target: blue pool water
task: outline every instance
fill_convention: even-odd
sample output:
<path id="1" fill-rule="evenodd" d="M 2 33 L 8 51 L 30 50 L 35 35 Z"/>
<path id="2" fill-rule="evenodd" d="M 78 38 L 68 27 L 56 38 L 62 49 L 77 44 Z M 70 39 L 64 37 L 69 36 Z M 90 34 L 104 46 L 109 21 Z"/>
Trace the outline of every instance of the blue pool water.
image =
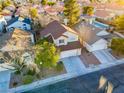
<path id="1" fill-rule="evenodd" d="M 109 26 L 105 24 L 95 21 L 93 23 L 94 26 L 105 29 L 109 28 Z"/>

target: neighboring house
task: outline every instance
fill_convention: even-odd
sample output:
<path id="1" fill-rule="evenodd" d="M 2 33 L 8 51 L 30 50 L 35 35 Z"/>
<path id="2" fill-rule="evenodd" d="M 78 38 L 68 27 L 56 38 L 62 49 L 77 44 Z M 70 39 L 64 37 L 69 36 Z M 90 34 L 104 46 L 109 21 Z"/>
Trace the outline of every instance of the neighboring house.
<path id="1" fill-rule="evenodd" d="M 11 12 L 14 12 L 16 8 L 14 5 L 10 5 L 4 8 L 5 9 Z"/>
<path id="2" fill-rule="evenodd" d="M 53 42 L 57 47 L 58 48 L 60 49 L 61 53 L 60 52 L 60 57 L 63 58 L 67 57 L 76 56 L 81 54 L 82 45 L 81 45 L 79 40 L 78 33 L 70 28 L 62 24 L 61 25 L 58 21 L 54 21 L 50 23 L 49 23 L 45 29 L 41 31 L 40 36 L 41 34 L 41 38 L 45 38 L 43 37 L 50 38 L 50 36 Z"/>
<path id="3" fill-rule="evenodd" d="M 13 12 L 7 9 L 6 9 L 2 10 L 2 12 L 0 14 L 4 16 L 6 20 L 7 21 L 11 20 L 13 13 Z"/>
<path id="4" fill-rule="evenodd" d="M 94 17 L 106 20 L 111 20 L 114 16 L 115 18 L 115 14 L 109 11 L 103 10 L 96 10 L 94 16 Z"/>
<path id="5" fill-rule="evenodd" d="M 94 16 L 90 16 L 82 15 L 81 18 L 82 20 L 91 24 L 95 21 L 95 17 Z"/>
<path id="6" fill-rule="evenodd" d="M 35 40 L 34 39 L 34 34 L 32 32 L 20 30 L 21 29 L 15 29 L 14 31 L 10 32 L 8 32 L 8 36 L 7 40 L 4 40 L 4 42 L 5 42 L 3 47 L 0 49 L 3 51 L 12 51 L 21 50 L 30 49 Z"/>
<path id="7" fill-rule="evenodd" d="M 27 3 L 27 0 L 12 0 L 17 4 L 23 4 Z"/>
<path id="8" fill-rule="evenodd" d="M 79 27 L 75 28 L 75 29 L 79 31 L 80 39 L 86 49 L 90 52 L 103 49 L 107 49 L 108 43 L 103 37 L 110 35 L 103 29 L 98 28 L 92 25 L 93 24 L 85 23 L 86 22 L 82 23 Z"/>
<path id="9" fill-rule="evenodd" d="M 7 28 L 6 26 L 7 31 L 13 31 L 14 28 L 22 29 L 23 30 L 30 31 L 31 29 L 31 19 L 27 18 L 20 17 L 17 17 L 13 18 L 9 21 L 7 23 Z"/>
<path id="10" fill-rule="evenodd" d="M 7 25 L 7 23 L 4 17 L 5 16 L 0 15 L 0 32 L 5 32 L 2 30 L 5 30 L 5 25 Z"/>
<path id="11" fill-rule="evenodd" d="M 121 15 L 124 14 L 124 6 L 122 5 L 117 4 L 119 3 L 105 3 L 101 4 L 97 3 L 91 3 L 86 5 L 93 6 L 94 7 L 96 11 L 95 16 L 103 19 L 108 20 L 108 19 L 111 20 L 111 18 L 117 15 Z"/>

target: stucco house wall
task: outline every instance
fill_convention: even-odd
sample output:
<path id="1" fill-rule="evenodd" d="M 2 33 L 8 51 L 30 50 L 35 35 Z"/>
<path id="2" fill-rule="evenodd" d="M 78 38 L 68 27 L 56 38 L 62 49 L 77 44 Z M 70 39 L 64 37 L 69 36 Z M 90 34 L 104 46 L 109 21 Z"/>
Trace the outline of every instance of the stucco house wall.
<path id="1" fill-rule="evenodd" d="M 102 39 L 99 40 L 93 44 L 91 45 L 90 46 L 87 42 L 83 42 L 84 47 L 90 52 L 98 50 L 107 49 L 108 47 L 107 48 L 108 44 L 107 41 L 106 41 Z"/>

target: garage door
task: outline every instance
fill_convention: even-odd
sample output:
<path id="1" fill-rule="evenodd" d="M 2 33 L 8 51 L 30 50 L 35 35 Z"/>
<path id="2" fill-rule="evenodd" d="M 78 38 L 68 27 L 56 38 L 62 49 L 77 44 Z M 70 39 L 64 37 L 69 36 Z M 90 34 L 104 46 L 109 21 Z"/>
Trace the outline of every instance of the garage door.
<path id="1" fill-rule="evenodd" d="M 74 50 L 70 50 L 61 52 L 60 57 L 63 58 L 67 57 L 76 56 L 81 54 L 81 49 L 76 49 Z"/>

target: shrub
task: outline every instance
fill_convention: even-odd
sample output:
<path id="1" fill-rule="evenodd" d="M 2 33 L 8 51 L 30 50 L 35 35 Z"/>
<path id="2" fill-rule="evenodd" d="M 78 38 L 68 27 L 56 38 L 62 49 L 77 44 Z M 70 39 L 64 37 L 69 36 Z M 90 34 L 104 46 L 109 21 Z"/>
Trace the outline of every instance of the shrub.
<path id="1" fill-rule="evenodd" d="M 18 82 L 13 82 L 13 87 L 16 87 L 18 84 Z"/>
<path id="2" fill-rule="evenodd" d="M 33 77 L 30 75 L 26 75 L 25 77 L 24 75 L 22 82 L 23 80 L 23 84 L 28 84 L 33 82 Z"/>
<path id="3" fill-rule="evenodd" d="M 62 61 L 61 61 L 57 64 L 56 69 L 58 71 L 62 71 L 64 68 Z"/>
<path id="4" fill-rule="evenodd" d="M 50 6 L 52 6 L 56 4 L 55 2 L 48 2 L 47 4 Z"/>

